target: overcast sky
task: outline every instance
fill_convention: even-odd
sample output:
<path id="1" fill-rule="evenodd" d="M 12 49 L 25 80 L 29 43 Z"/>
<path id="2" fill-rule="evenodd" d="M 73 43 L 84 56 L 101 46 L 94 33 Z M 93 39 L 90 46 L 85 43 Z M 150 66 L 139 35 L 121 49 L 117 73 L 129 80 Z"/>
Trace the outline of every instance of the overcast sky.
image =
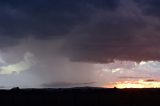
<path id="1" fill-rule="evenodd" d="M 160 0 L 0 0 L 0 87 L 13 87 L 18 86 L 23 88 L 30 87 L 61 87 L 84 86 L 101 86 L 120 79 L 150 79 L 159 80 L 160 70 L 160 11 Z"/>

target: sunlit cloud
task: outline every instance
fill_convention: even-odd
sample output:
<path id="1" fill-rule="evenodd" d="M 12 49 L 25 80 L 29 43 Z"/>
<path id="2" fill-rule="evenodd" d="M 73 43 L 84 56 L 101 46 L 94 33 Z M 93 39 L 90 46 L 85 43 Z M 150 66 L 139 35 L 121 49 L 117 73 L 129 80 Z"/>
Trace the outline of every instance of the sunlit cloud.
<path id="1" fill-rule="evenodd" d="M 119 68 L 115 68 L 117 69 L 112 69 L 112 73 L 118 72 L 122 72 L 120 71 L 124 69 Z"/>
<path id="2" fill-rule="evenodd" d="M 156 75 L 156 72 L 157 74 L 160 68 L 160 62 L 158 61 L 142 61 L 138 63 L 137 62 L 129 61 L 114 61 L 114 62 L 107 64 L 96 64 L 97 68 L 98 66 L 100 71 L 101 70 L 103 72 L 115 74 L 124 74 L 126 75 L 130 73 L 141 74 L 139 73 L 149 74 L 147 75 L 151 74 L 151 73 Z"/>
<path id="3" fill-rule="evenodd" d="M 121 81 L 133 81 L 133 83 L 129 83 L 129 84 L 124 83 L 120 85 L 120 83 L 116 86 L 126 86 L 130 87 L 134 86 L 140 88 L 140 86 L 144 86 L 145 85 L 136 84 L 135 86 L 136 81 L 141 80 L 147 81 L 145 80 L 150 79 L 154 79 L 159 81 L 160 79 L 159 75 L 160 63 L 159 61 L 143 61 L 139 62 L 129 61 L 123 61 L 115 60 L 114 62 L 106 64 L 95 64 L 95 66 L 97 69 L 97 73 L 99 77 L 100 80 L 99 80 L 102 84 L 102 86 L 108 83 L 110 85 L 111 85 L 110 82 L 114 82 L 113 83 Z M 150 87 L 156 87 L 155 82 L 150 84 L 152 86 L 146 85 L 151 83 L 148 82 L 147 83 L 146 81 L 145 86 Z M 112 84 L 112 87 L 114 87 L 114 84 Z M 160 84 L 158 83 L 156 83 L 156 84 Z M 159 85 L 157 86 L 160 87 Z"/>
<path id="4" fill-rule="evenodd" d="M 142 61 L 138 64 L 141 66 L 146 65 L 148 63 L 144 61 Z"/>
<path id="5" fill-rule="evenodd" d="M 34 62 L 33 57 L 34 55 L 28 52 L 24 54 L 24 59 L 23 60 L 19 62 L 14 64 L 10 64 L 6 66 L 1 66 L 0 69 L 0 74 L 6 74 L 19 73 L 23 71 L 28 70 L 31 66 L 35 64 L 35 60 Z"/>

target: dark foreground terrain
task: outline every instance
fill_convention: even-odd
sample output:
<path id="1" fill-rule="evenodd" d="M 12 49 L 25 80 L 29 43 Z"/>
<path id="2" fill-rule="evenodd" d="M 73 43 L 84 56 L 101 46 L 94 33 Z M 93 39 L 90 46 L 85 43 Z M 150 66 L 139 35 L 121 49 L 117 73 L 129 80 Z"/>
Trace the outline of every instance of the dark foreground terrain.
<path id="1" fill-rule="evenodd" d="M 113 89 L 93 88 L 82 88 L 62 89 L 21 89 L 15 88 L 17 89 L 5 90 L 0 90 L 0 106 L 4 106 L 8 105 L 13 106 L 25 106 L 23 105 L 30 106 L 32 105 L 37 106 L 41 105 L 46 106 L 95 106 L 160 106 L 160 89 Z"/>

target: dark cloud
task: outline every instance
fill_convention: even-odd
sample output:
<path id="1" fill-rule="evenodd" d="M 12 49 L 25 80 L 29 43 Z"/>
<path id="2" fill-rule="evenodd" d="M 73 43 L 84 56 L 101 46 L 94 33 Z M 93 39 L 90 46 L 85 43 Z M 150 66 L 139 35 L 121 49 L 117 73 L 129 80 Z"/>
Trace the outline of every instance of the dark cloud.
<path id="1" fill-rule="evenodd" d="M 99 61 L 99 60 L 104 61 L 110 61 L 114 59 L 127 60 L 133 60 L 133 59 L 137 60 L 138 55 L 142 55 L 136 52 L 142 49 L 144 47 L 140 47 L 141 45 L 136 44 L 136 36 L 138 35 L 134 35 L 137 30 L 143 30 L 145 24 L 141 21 L 142 20 L 137 21 L 133 19 L 129 19 L 125 18 L 123 19 L 119 19 L 119 17 L 114 17 L 110 18 L 106 17 L 106 19 L 100 22 L 88 27 L 86 27 L 84 33 L 83 31 L 79 32 L 82 33 L 78 39 L 76 37 L 75 41 L 71 42 L 71 49 L 75 51 L 73 53 L 72 55 L 75 60 L 83 60 L 85 59 L 90 61 L 91 60 L 92 62 L 92 59 L 96 61 L 96 60 Z M 116 22 L 114 21 L 119 20 Z M 147 58 L 147 55 L 146 57 L 143 58 Z M 84 34 L 84 38 L 83 36 Z"/>
<path id="2" fill-rule="evenodd" d="M 159 45 L 159 40 L 160 38 L 159 33 L 152 22 L 152 18 L 149 18 L 141 11 L 145 9 L 145 11 L 153 13 L 156 10 L 158 10 L 158 6 L 153 6 L 159 4 L 158 0 L 142 0 L 138 1 L 134 0 L 133 1 L 113 0 L 103 0 L 99 1 L 95 0 L 51 0 L 27 0 L 29 1 L 21 0 L 22 1 L 16 0 L 13 1 L 9 0 L 1 0 L 0 3 L 1 7 L 0 8 L 0 40 L 3 42 L 0 42 L 0 47 L 4 47 L 19 44 L 18 42 L 22 39 L 31 38 L 44 40 L 49 39 L 63 39 L 65 42 L 61 48 L 63 53 L 62 54 L 68 57 L 73 61 L 102 62 L 112 62 L 117 59 L 118 60 L 129 60 L 133 61 L 152 60 L 160 60 Z M 54 41 L 49 44 L 54 46 Z M 142 5 L 141 7 L 138 5 Z"/>
<path id="3" fill-rule="evenodd" d="M 156 82 L 158 80 L 151 79 L 149 79 L 144 81 L 148 82 Z"/>
<path id="4" fill-rule="evenodd" d="M 54 83 L 42 84 L 42 87 L 69 87 L 82 86 L 86 86 L 93 85 L 95 82 L 81 83 L 76 83 L 62 82 L 52 82 Z"/>
<path id="5" fill-rule="evenodd" d="M 109 11 L 98 11 L 97 14 L 93 15 L 93 16 L 89 23 L 88 23 L 76 30 L 73 34 L 78 36 L 73 37 L 71 41 L 69 42 L 70 44 L 69 49 L 70 47 L 69 53 L 72 58 L 72 60 L 79 61 L 100 62 L 111 62 L 117 59 L 118 60 L 122 60 L 141 61 L 158 60 L 160 59 L 159 50 L 159 39 L 160 41 L 159 31 L 156 30 L 155 26 L 157 26 L 153 20 L 152 22 L 152 18 L 147 16 L 141 12 L 141 8 L 139 8 L 135 2 L 131 1 L 126 1 L 128 2 L 121 1 L 119 8 L 115 11 L 107 12 Z"/>
<path id="6" fill-rule="evenodd" d="M 139 7 L 142 8 L 143 12 L 147 15 L 158 16 L 159 18 L 160 14 L 159 12 L 160 10 L 160 1 L 158 0 L 135 0 L 138 4 Z"/>
<path id="7" fill-rule="evenodd" d="M 8 87 L 2 86 L 0 86 L 0 89 L 4 89 Z"/>
<path id="8" fill-rule="evenodd" d="M 4 43 L 8 44 L 9 42 L 14 44 L 14 40 L 12 41 L 8 41 L 11 39 L 16 39 L 27 38 L 28 36 L 32 36 L 39 39 L 45 39 L 59 37 L 63 36 L 69 33 L 73 27 L 74 28 L 77 24 L 79 25 L 88 21 L 89 18 L 93 12 L 94 8 L 105 9 L 111 10 L 115 8 L 116 8 L 117 4 L 116 0 L 100 0 L 102 1 L 98 2 L 95 0 L 75 0 L 51 0 L 26 0 L 28 1 L 22 0 L 13 0 L 15 1 L 9 0 L 1 0 L 0 3 L 0 13 L 1 11 L 0 18 L 0 24 L 1 22 L 0 29 L 0 38 L 1 40 L 5 40 L 5 42 L 1 42 L 1 46 L 2 48 L 5 44 Z M 5 39 L 7 37 L 9 40 Z"/>

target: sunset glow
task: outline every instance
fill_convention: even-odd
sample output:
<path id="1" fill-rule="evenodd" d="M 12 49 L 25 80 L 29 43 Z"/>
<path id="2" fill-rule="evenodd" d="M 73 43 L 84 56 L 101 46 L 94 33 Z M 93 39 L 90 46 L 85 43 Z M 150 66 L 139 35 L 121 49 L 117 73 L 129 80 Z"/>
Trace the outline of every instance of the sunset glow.
<path id="1" fill-rule="evenodd" d="M 107 88 L 114 88 L 112 87 L 121 88 L 160 88 L 160 81 L 148 81 L 142 80 L 139 80 L 135 81 L 121 81 L 113 82 L 106 86 L 102 86 L 104 87 Z"/>

